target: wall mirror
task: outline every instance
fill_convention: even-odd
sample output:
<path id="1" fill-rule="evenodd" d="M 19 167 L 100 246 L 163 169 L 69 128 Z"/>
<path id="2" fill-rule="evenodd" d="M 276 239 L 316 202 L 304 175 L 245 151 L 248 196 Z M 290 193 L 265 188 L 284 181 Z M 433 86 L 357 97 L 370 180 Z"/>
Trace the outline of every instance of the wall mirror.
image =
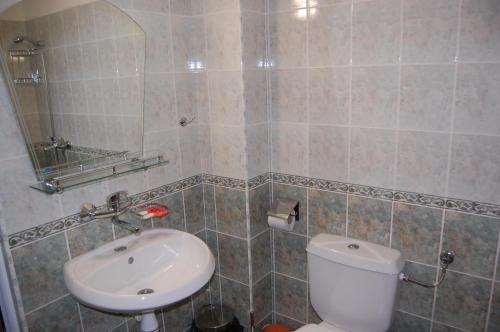
<path id="1" fill-rule="evenodd" d="M 20 0 L 0 13 L 0 45 L 2 69 L 9 88 L 16 113 L 39 183 L 32 187 L 48 192 L 58 192 L 76 185 L 153 166 L 163 162 L 162 157 L 142 159 L 145 43 L 145 34 L 141 27 L 125 13 L 106 1 L 72 0 Z"/>

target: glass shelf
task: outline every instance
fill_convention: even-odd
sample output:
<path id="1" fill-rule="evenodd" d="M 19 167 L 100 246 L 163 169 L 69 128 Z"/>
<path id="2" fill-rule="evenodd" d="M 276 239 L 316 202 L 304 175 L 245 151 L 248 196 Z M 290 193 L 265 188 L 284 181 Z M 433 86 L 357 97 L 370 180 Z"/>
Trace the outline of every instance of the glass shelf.
<path id="1" fill-rule="evenodd" d="M 61 193 L 65 190 L 91 183 L 101 181 L 106 179 L 128 174 L 149 169 L 150 168 L 166 165 L 170 162 L 161 156 L 145 158 L 135 158 L 114 164 L 92 169 L 69 175 L 45 179 L 45 180 L 32 185 L 30 187 L 49 194 Z"/>

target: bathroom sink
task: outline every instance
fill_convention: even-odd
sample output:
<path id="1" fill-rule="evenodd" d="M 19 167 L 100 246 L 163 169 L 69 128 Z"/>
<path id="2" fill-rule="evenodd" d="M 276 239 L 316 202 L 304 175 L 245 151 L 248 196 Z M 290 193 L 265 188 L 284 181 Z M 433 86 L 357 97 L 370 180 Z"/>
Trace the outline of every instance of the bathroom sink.
<path id="1" fill-rule="evenodd" d="M 126 313 L 138 313 L 151 311 L 175 302 L 192 295 L 208 282 L 214 272 L 215 264 L 214 258 L 210 250 L 204 242 L 195 236 L 185 232 L 169 229 L 151 229 L 142 231 L 139 235 L 131 235 L 114 241 L 68 261 L 64 267 L 64 280 L 69 291 L 81 302 L 97 309 L 108 311 Z"/>

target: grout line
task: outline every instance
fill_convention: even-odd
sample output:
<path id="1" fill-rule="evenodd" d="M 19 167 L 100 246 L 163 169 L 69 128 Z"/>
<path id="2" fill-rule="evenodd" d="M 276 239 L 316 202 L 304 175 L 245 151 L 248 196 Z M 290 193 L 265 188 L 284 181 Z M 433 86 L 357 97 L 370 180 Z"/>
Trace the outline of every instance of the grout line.
<path id="1" fill-rule="evenodd" d="M 391 203 L 391 211 L 390 222 L 389 239 L 389 247 L 392 248 L 393 233 L 394 221 L 394 220 L 395 202 L 393 200 Z"/>
<path id="2" fill-rule="evenodd" d="M 66 297 L 71 296 L 69 295 L 71 294 L 67 293 L 50 301 L 36 308 L 29 311 L 25 312 L 25 317 L 31 314 L 48 306 Z"/>
<path id="3" fill-rule="evenodd" d="M 310 102 L 309 104 L 310 96 L 310 89 L 309 85 L 310 79 L 310 70 L 306 69 L 306 78 L 305 76 L 306 84 L 306 101 L 306 124 L 307 122 L 306 131 L 306 155 L 305 153 L 306 173 L 308 177 L 310 174 L 310 156 L 311 142 L 310 136 L 311 132 L 310 127 Z M 306 10 L 305 33 L 305 43 L 306 59 L 305 57 L 306 68 L 310 67 L 310 55 L 309 44 L 310 34 L 309 30 L 310 20 L 310 9 L 309 4 L 310 0 L 305 0 Z"/>
<path id="4" fill-rule="evenodd" d="M 495 257 L 495 260 L 493 268 L 493 272 L 492 283 L 490 292 L 490 296 L 489 300 L 485 326 L 485 332 L 487 332 L 492 311 L 493 305 L 493 298 L 494 294 L 498 268 L 500 257 L 500 229 L 498 233 L 497 245 L 497 249 Z"/>
<path id="5" fill-rule="evenodd" d="M 181 136 L 181 131 L 177 125 L 173 127 L 176 133 L 177 140 L 178 158 L 177 157 L 179 171 L 182 178 L 184 175 L 184 171 L 182 161 Z M 176 116 L 175 121 L 178 121 L 179 117 L 179 113 L 177 95 L 177 86 L 175 77 L 175 73 L 171 76 L 173 91 L 174 89 L 173 97 L 175 116 Z M 173 42 L 173 23 L 170 17 L 170 5 L 169 7 L 169 11 L 166 15 L 168 19 L 168 24 L 169 32 L 168 36 L 171 46 Z M 170 58 L 172 68 L 176 67 L 174 64 L 175 62 L 173 49 L 171 49 L 171 53 Z"/>
<path id="6" fill-rule="evenodd" d="M 457 330 L 457 331 L 470 332 L 469 330 L 465 330 L 459 327 L 452 325 L 451 325 L 447 323 L 443 323 L 439 321 L 431 321 L 431 331 L 432 331 L 434 323 L 437 323 L 444 326 L 449 327 L 450 327 Z"/>
<path id="7" fill-rule="evenodd" d="M 293 279 L 297 281 L 304 282 L 302 283 L 307 283 L 307 281 L 299 278 L 295 277 L 279 272 L 275 272 L 277 271 L 273 272 L 277 275 L 288 278 Z"/>
<path id="8" fill-rule="evenodd" d="M 182 204 L 183 215 L 184 231 L 187 232 L 187 219 L 185 203 L 185 198 L 184 193 L 185 189 L 181 190 Z M 154 219 L 153 217 L 152 219 Z"/>
<path id="9" fill-rule="evenodd" d="M 494 279 L 486 277 L 469 273 L 464 272 L 455 270 L 453 269 L 448 268 L 447 272 L 448 271 L 457 274 L 470 277 L 473 278 L 480 279 L 486 281 L 491 281 Z"/>
<path id="10" fill-rule="evenodd" d="M 205 241 L 207 244 L 208 240 L 208 236 L 207 229 L 208 231 L 207 224 L 207 219 L 206 208 L 207 210 L 206 204 L 205 189 L 205 185 L 201 184 L 202 195 L 203 205 L 203 211 L 204 229 Z M 209 303 L 211 304 L 213 303 L 212 296 L 212 291 L 210 285 L 208 287 Z M 194 312 L 194 306 L 193 308 L 193 314 Z"/>
<path id="11" fill-rule="evenodd" d="M 416 261 L 407 259 L 403 259 L 406 261 L 413 264 L 424 266 L 431 268 L 438 268 L 438 266 L 425 263 L 423 263 Z"/>
<path id="12" fill-rule="evenodd" d="M 219 273 L 219 277 L 233 282 L 237 283 L 241 285 L 243 285 L 247 287 L 249 287 L 249 284 L 247 284 L 243 282 L 236 280 L 227 276 L 223 275 Z"/>
<path id="13" fill-rule="evenodd" d="M 397 185 L 397 178 L 399 163 L 399 141 L 400 137 L 399 135 L 400 123 L 401 101 L 402 87 L 401 89 L 402 77 L 402 69 L 403 51 L 404 29 L 404 0 L 401 0 L 400 5 L 400 19 L 399 52 L 399 56 L 397 65 L 398 69 L 398 78 L 397 97 L 396 120 L 395 129 L 396 127 L 395 138 L 395 150 L 393 176 L 392 183 L 392 187 L 396 191 Z M 392 247 L 392 236 L 393 231 L 394 215 L 395 201 L 392 199 L 391 206 L 390 228 L 389 239 L 389 247 Z"/>
<path id="14" fill-rule="evenodd" d="M 398 128 L 394 127 L 373 126 L 352 124 L 353 125 L 345 124 L 334 124 L 315 122 L 311 122 L 310 125 L 313 126 L 318 126 L 334 128 L 359 129 L 372 129 L 395 132 L 398 131 L 402 132 L 423 133 L 448 134 L 452 132 L 448 130 L 419 129 L 417 129 L 410 127 L 402 127 Z M 455 131 L 454 133 L 458 135 L 477 136 L 493 137 L 495 138 L 500 137 L 500 135 L 496 134 L 482 133 L 463 131 Z M 297 121 L 283 120 L 278 121 L 272 121 L 273 123 L 289 125 L 304 125 L 304 122 Z M 237 126 L 225 125 L 223 126 L 228 127 L 239 127 Z"/>
<path id="15" fill-rule="evenodd" d="M 352 181 L 351 180 L 351 170 L 350 172 L 351 164 L 351 150 L 352 128 L 352 99 L 353 77 L 353 46 L 354 10 L 354 4 L 353 0 L 351 0 L 350 9 L 350 55 L 349 64 L 347 65 L 349 78 L 348 95 L 348 122 L 346 126 L 347 128 L 347 164 L 346 177 L 348 182 Z"/>
<path id="16" fill-rule="evenodd" d="M 399 164 L 399 153 L 400 137 L 399 133 L 400 133 L 399 127 L 400 123 L 401 99 L 402 90 L 401 86 L 402 82 L 402 68 L 404 29 L 404 0 L 400 0 L 400 18 L 399 27 L 400 31 L 399 40 L 399 53 L 397 66 L 398 72 L 397 94 L 397 98 L 396 115 L 395 113 L 396 121 L 395 128 L 397 129 L 395 132 L 395 142 L 394 161 L 394 165 L 392 183 L 392 188 L 397 189 L 397 176 Z"/>
<path id="17" fill-rule="evenodd" d="M 272 276 L 272 309 L 274 314 L 276 307 L 276 280 L 275 275 L 276 271 L 275 266 L 275 251 L 274 240 L 275 242 L 274 235 L 274 229 L 272 229 L 271 232 L 271 265 L 272 263 L 271 270 L 273 275 Z M 274 322 L 274 318 L 273 316 L 273 320 Z"/>
<path id="18" fill-rule="evenodd" d="M 366 63 L 356 63 L 356 64 L 311 66 L 310 67 L 300 66 L 287 66 L 273 67 L 273 70 L 298 70 L 317 69 L 340 68 L 348 68 L 352 66 L 354 68 L 377 67 L 397 67 L 398 63 L 378 63 L 374 64 Z M 177 70 L 175 69 L 170 71 L 145 71 L 144 74 L 151 75 L 174 74 L 206 73 L 210 72 L 214 73 L 233 72 L 239 72 L 239 69 L 207 69 L 194 71 L 186 70 Z M 456 62 L 406 62 L 402 61 L 401 66 L 452 66 Z M 500 61 L 456 61 L 462 65 L 467 65 L 500 64 Z M 98 77 L 103 79 L 135 77 L 144 75 L 141 73 L 136 75 L 112 76 L 106 76 Z M 244 70 L 253 72 L 262 71 L 262 69 L 256 69 L 248 68 Z M 59 80 L 51 82 L 63 82 L 70 81 L 72 80 Z M 81 79 L 85 81 L 89 79 Z"/>
<path id="19" fill-rule="evenodd" d="M 435 274 L 435 280 L 433 281 L 437 281 L 441 272 L 441 269 L 439 268 L 440 264 L 440 260 L 439 255 L 442 251 L 444 233 L 445 219 L 445 215 L 444 211 L 442 212 L 441 223 L 440 238 L 439 243 L 439 247 L 437 260 L 436 264 L 437 268 Z M 435 311 L 437 303 L 438 291 L 439 287 L 435 287 L 433 290 L 433 299 L 432 303 L 431 320 L 431 332 L 432 332 L 433 326 L 433 322 L 435 318 Z"/>
<path id="20" fill-rule="evenodd" d="M 264 234 L 270 230 L 272 228 L 268 227 L 262 231 L 258 233 L 252 237 L 251 238 L 252 241 L 255 240 L 255 239 L 263 234 Z"/>
<path id="21" fill-rule="evenodd" d="M 415 317 L 425 320 L 430 322 L 431 326 L 431 330 L 429 331 L 432 331 L 432 326 L 434 323 L 438 323 L 441 325 L 448 327 L 450 327 L 459 331 L 468 332 L 468 331 L 448 324 L 442 323 L 438 321 L 434 321 L 430 319 L 423 316 L 422 316 L 399 309 L 396 309 L 396 311 L 409 315 Z"/>
<path id="22" fill-rule="evenodd" d="M 430 322 L 431 320 L 430 318 L 416 314 L 403 310 L 399 309 L 396 309 L 394 310 L 411 316 L 426 320 Z"/>
<path id="23" fill-rule="evenodd" d="M 160 309 L 159 314 L 160 312 L 161 322 L 163 326 L 164 331 L 166 328 L 165 320 L 164 316 L 165 312 L 164 309 Z M 160 327 L 160 332 L 161 330 L 161 325 Z"/>
<path id="24" fill-rule="evenodd" d="M 268 271 L 270 272 L 265 273 L 263 276 L 256 280 L 253 284 L 255 285 L 259 283 L 265 279 L 269 276 L 272 275 L 272 271 Z"/>
<path id="25" fill-rule="evenodd" d="M 268 157 L 268 170 L 270 173 L 273 169 L 273 162 L 272 133 L 272 102 L 271 98 L 272 94 L 271 88 L 270 77 L 271 73 L 269 64 L 271 56 L 270 55 L 270 24 L 268 12 L 269 12 L 269 0 L 267 0 L 265 6 L 266 6 L 265 23 L 265 52 L 266 60 L 265 58 L 266 84 L 266 106 L 267 110 L 266 119 L 268 131 L 268 145 L 267 149 Z"/>
<path id="26" fill-rule="evenodd" d="M 458 64 L 460 45 L 460 40 L 461 36 L 460 32 L 461 26 L 461 16 L 463 0 L 459 0 L 458 7 L 459 5 L 458 11 L 457 34 L 457 39 L 455 55 L 454 71 L 453 84 L 453 89 L 451 105 L 450 124 L 450 134 L 448 147 L 447 162 L 447 167 L 445 177 L 445 196 L 449 196 L 450 176 L 452 160 L 453 148 L 455 129 L 455 114 L 456 106 L 455 108 L 457 94 L 458 76 Z"/>
<path id="27" fill-rule="evenodd" d="M 214 201 L 214 205 L 215 225 L 216 229 L 215 233 L 216 237 L 217 257 L 217 266 L 219 271 L 215 271 L 219 273 L 218 279 L 219 287 L 219 299 L 222 305 L 223 304 L 222 289 L 220 275 L 220 260 L 219 239 L 218 225 L 217 210 L 217 202 L 215 192 L 215 186 L 212 186 Z"/>
<path id="28" fill-rule="evenodd" d="M 68 254 L 68 258 L 69 260 L 72 259 L 71 251 L 69 246 L 69 242 L 67 232 L 67 230 L 66 230 L 63 232 L 64 234 L 65 241 L 67 253 Z"/>
<path id="29" fill-rule="evenodd" d="M 115 332 L 115 328 L 116 330 L 117 328 L 122 326 L 123 325 L 127 324 L 127 321 L 125 317 L 126 316 L 122 317 L 122 321 L 108 330 L 108 332 Z M 128 327 L 127 328 L 128 330 Z"/>
<path id="30" fill-rule="evenodd" d="M 293 318 L 291 317 L 276 311 L 275 313 L 278 315 L 282 316 L 293 321 L 295 321 L 303 324 L 306 325 L 307 323 L 302 321 L 295 318 Z"/>
<path id="31" fill-rule="evenodd" d="M 348 237 L 349 231 L 348 233 L 349 227 L 349 211 L 350 199 L 349 195 L 346 195 L 346 207 L 345 212 L 346 210 L 345 230 L 345 237 Z"/>
<path id="32" fill-rule="evenodd" d="M 497 247 L 493 269 L 493 274 L 492 283 L 491 287 L 489 300 L 487 313 L 485 327 L 485 332 L 489 331 L 488 330 L 490 318 L 492 312 L 493 304 L 493 299 L 495 288 L 497 273 L 500 256 L 500 229 L 498 233 L 497 243 Z"/>
<path id="33" fill-rule="evenodd" d="M 450 133 L 447 155 L 447 167 L 445 177 L 445 190 L 444 192 L 445 196 L 449 196 L 449 190 L 450 174 L 452 161 L 453 139 L 455 116 L 455 107 L 457 90 L 458 70 L 458 63 L 460 47 L 460 40 L 461 36 L 460 32 L 461 26 L 461 17 L 463 0 L 459 0 L 458 5 L 457 32 L 454 65 L 454 74 L 453 91 L 451 104 L 450 127 Z M 432 307 L 432 311 L 431 332 L 432 332 L 434 327 L 435 311 L 437 303 L 438 293 L 438 288 L 435 287 Z M 443 249 L 442 250 L 446 212 L 445 208 L 442 213 L 442 222 L 438 255 Z M 439 277 L 440 269 L 438 268 L 436 272 L 436 281 Z M 439 268 L 440 261 L 438 256 L 437 264 Z"/>
<path id="34" fill-rule="evenodd" d="M 212 99 L 210 91 L 210 73 L 214 72 L 214 70 L 210 68 L 211 64 L 209 63 L 208 54 L 208 28 L 207 17 L 205 12 L 206 8 L 203 8 L 204 47 L 206 62 L 206 77 L 205 81 L 207 96 L 208 124 L 207 124 L 209 132 L 209 150 L 210 154 L 209 159 L 209 166 L 205 165 L 205 168 L 209 168 L 210 171 L 213 172 L 213 162 L 214 158 L 213 143 L 213 127 L 214 129 L 213 119 L 214 117 L 212 113 L 213 111 L 210 105 Z M 214 199 L 215 201 L 215 194 Z M 221 299 L 222 302 L 222 296 Z"/>
<path id="35" fill-rule="evenodd" d="M 287 66 L 281 65 L 278 67 L 273 67 L 273 70 L 299 70 L 316 69 L 339 68 L 348 68 L 351 66 L 354 68 L 379 67 L 396 67 L 400 65 L 397 63 L 353 63 L 352 65 L 348 64 L 340 65 L 330 65 L 312 66 L 308 67 L 304 66 Z M 401 61 L 401 66 L 444 66 L 448 65 L 450 66 L 454 64 L 454 62 L 407 62 Z M 468 65 L 495 64 L 499 64 L 500 61 L 458 61 L 459 64 Z M 213 72 L 236 71 L 238 70 L 234 69 L 218 69 L 216 70 L 212 70 Z M 171 72 L 153 72 L 156 73 L 173 73 Z M 251 69 L 254 71 L 258 71 L 260 69 Z M 181 73 L 186 73 L 184 72 L 178 72 Z"/>
<path id="36" fill-rule="evenodd" d="M 311 176 L 311 156 L 311 137 L 310 108 L 311 110 L 310 103 L 311 94 L 310 81 L 310 52 L 309 48 L 310 34 L 310 23 L 311 19 L 310 10 L 310 0 L 306 0 L 306 67 L 308 68 L 306 71 L 306 106 L 307 130 L 307 140 L 306 147 L 307 145 L 306 160 L 307 165 L 306 172 L 307 176 Z M 309 294 L 308 279 L 308 274 L 306 271 L 306 296 L 304 300 L 305 304 L 306 313 L 305 320 L 307 323 L 309 314 L 308 305 Z M 309 202 L 309 189 L 306 189 L 306 208 L 308 212 L 309 210 L 308 206 Z M 308 227 L 308 222 L 309 218 L 307 217 L 305 221 L 306 233 L 306 241 L 307 243 Z"/>
<path id="37" fill-rule="evenodd" d="M 253 303 L 253 279 L 252 258 L 251 233 L 250 210 L 250 190 L 247 185 L 245 192 L 245 211 L 246 217 L 245 215 L 246 227 L 246 238 L 245 240 L 247 244 L 248 273 L 249 295 L 249 323 L 254 324 L 252 317 L 252 314 L 254 310 Z M 250 327 L 253 329 L 253 326 Z"/>
<path id="38" fill-rule="evenodd" d="M 254 325 L 256 326 L 259 326 L 260 325 L 267 319 L 271 317 L 271 321 L 272 319 L 272 311 L 270 312 L 263 317 L 265 318 L 263 318 L 258 322 Z"/>
<path id="39" fill-rule="evenodd" d="M 84 325 L 83 322 L 83 316 L 81 310 L 81 306 L 79 302 L 76 302 L 77 306 L 78 315 L 80 320 L 80 325 L 83 332 L 85 331 Z"/>
<path id="40" fill-rule="evenodd" d="M 233 238 L 234 239 L 242 240 L 243 241 L 247 241 L 247 238 L 245 238 L 233 235 L 223 232 L 216 230 L 214 231 L 218 233 L 218 234 Z M 213 231 L 212 229 L 211 231 Z"/>

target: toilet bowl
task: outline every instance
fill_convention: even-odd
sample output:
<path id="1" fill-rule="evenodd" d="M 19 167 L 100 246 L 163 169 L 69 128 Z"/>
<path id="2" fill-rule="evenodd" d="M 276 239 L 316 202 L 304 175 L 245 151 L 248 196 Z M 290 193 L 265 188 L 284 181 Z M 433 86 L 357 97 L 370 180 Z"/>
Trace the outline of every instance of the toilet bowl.
<path id="1" fill-rule="evenodd" d="M 384 332 L 388 330 L 392 321 L 394 305 L 400 274 L 404 266 L 404 262 L 399 251 L 380 245 L 364 241 L 328 234 L 319 234 L 312 239 L 307 247 L 310 296 L 312 306 L 323 322 L 319 324 L 308 324 L 296 330 L 302 332 Z"/>

